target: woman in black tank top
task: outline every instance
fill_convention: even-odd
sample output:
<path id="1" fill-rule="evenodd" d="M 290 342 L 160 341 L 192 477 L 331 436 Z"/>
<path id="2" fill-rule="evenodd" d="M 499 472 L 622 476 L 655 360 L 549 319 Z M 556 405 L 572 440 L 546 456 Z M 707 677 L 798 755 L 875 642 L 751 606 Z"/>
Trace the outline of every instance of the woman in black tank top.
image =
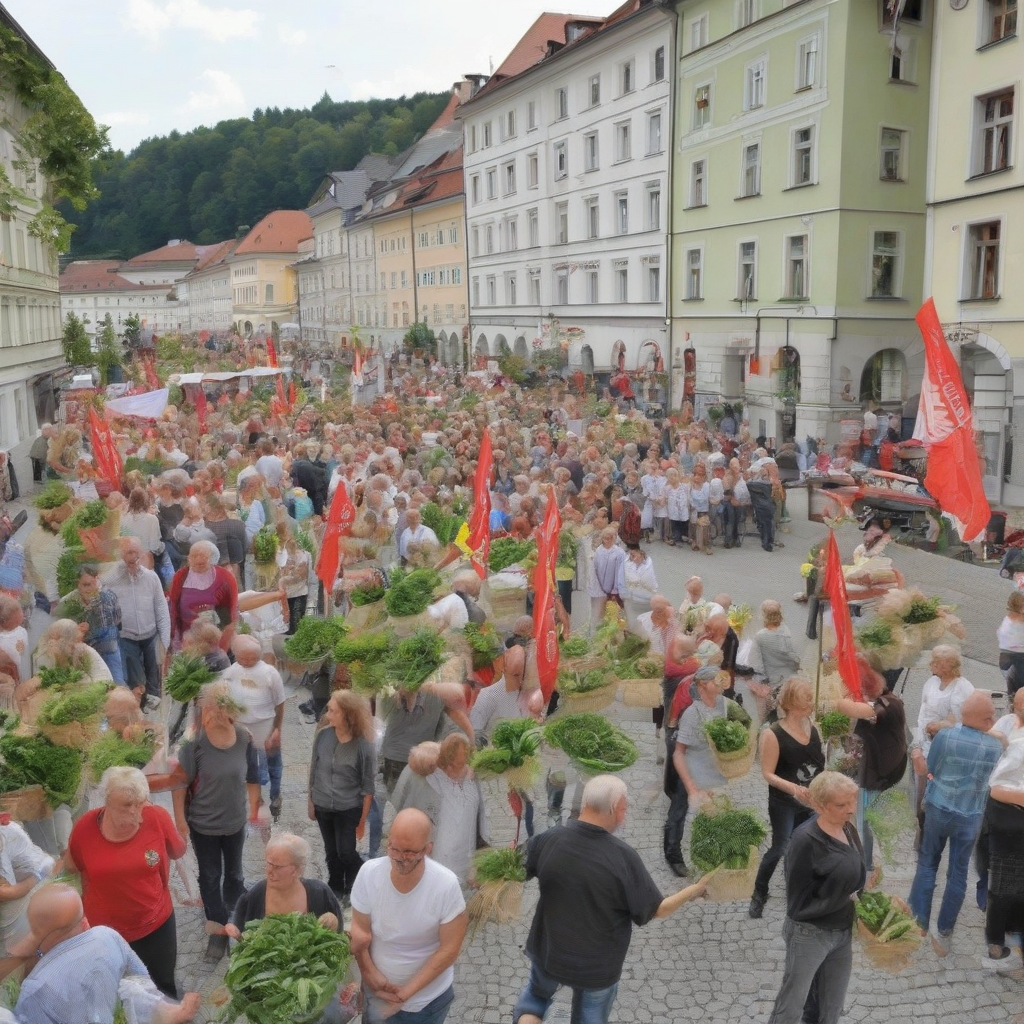
<path id="1" fill-rule="evenodd" d="M 813 708 L 813 689 L 808 681 L 795 677 L 787 681 L 780 690 L 777 703 L 783 718 L 761 733 L 761 771 L 769 787 L 768 811 L 772 830 L 772 843 L 759 868 L 748 913 L 751 918 L 761 918 L 768 895 L 768 886 L 777 865 L 787 850 L 793 831 L 814 814 L 810 804 L 808 786 L 812 779 L 824 770 L 824 754 L 820 737 L 811 719 Z"/>

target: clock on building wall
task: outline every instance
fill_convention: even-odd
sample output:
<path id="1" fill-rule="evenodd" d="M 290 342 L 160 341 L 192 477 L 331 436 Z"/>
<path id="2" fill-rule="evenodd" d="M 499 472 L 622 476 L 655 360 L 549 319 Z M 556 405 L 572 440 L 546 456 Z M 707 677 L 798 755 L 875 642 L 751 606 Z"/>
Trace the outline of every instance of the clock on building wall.
<path id="1" fill-rule="evenodd" d="M 967 6 L 968 0 L 950 0 L 950 5 L 952 9 L 957 10 L 962 10 Z"/>

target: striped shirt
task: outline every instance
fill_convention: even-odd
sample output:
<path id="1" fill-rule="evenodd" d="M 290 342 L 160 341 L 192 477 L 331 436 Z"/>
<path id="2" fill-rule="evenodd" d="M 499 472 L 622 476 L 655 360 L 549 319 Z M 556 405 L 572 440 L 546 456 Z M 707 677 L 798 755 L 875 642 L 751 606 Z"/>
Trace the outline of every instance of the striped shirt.
<path id="1" fill-rule="evenodd" d="M 933 739 L 928 755 L 929 779 L 924 800 L 939 809 L 968 816 L 980 816 L 984 810 L 988 794 L 989 777 L 1003 754 L 1002 744 L 994 737 L 965 725 L 961 724 L 940 731 Z"/>

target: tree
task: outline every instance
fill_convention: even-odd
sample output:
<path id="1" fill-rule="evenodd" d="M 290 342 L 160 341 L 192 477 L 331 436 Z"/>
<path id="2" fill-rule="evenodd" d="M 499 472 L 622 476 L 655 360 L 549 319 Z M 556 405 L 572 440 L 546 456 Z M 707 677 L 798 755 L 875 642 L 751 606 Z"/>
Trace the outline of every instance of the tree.
<path id="1" fill-rule="evenodd" d="M 70 367 L 84 367 L 93 366 L 94 360 L 89 338 L 85 326 L 85 322 L 70 311 L 66 317 L 62 337 L 62 347 L 65 363 Z"/>
<path id="2" fill-rule="evenodd" d="M 125 345 L 132 351 L 137 350 L 141 344 L 141 333 L 142 327 L 140 317 L 136 314 L 130 314 L 125 318 L 124 323 L 123 336 Z"/>
<path id="3" fill-rule="evenodd" d="M 96 355 L 96 362 L 101 374 L 101 382 L 104 386 L 112 382 L 112 371 L 115 367 L 120 369 L 122 362 L 122 348 L 115 331 L 111 315 L 108 311 L 101 324 L 98 335 L 98 343 Z"/>
<path id="4" fill-rule="evenodd" d="M 424 322 L 415 321 L 406 333 L 403 339 L 404 348 L 409 352 L 420 350 L 436 358 L 437 352 L 436 336 L 432 329 Z"/>

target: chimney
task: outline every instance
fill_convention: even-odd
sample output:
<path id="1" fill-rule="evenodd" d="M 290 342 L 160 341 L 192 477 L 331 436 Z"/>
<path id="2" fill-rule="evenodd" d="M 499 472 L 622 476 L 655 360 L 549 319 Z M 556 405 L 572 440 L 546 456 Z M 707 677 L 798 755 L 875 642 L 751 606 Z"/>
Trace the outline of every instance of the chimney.
<path id="1" fill-rule="evenodd" d="M 170 239 L 167 243 L 168 246 L 171 247 L 179 245 L 182 241 L 179 239 Z"/>
<path id="2" fill-rule="evenodd" d="M 459 103 L 464 103 L 473 98 L 488 80 L 489 76 L 478 73 L 470 73 L 465 75 L 463 79 L 456 83 L 453 88 L 459 99 Z"/>

